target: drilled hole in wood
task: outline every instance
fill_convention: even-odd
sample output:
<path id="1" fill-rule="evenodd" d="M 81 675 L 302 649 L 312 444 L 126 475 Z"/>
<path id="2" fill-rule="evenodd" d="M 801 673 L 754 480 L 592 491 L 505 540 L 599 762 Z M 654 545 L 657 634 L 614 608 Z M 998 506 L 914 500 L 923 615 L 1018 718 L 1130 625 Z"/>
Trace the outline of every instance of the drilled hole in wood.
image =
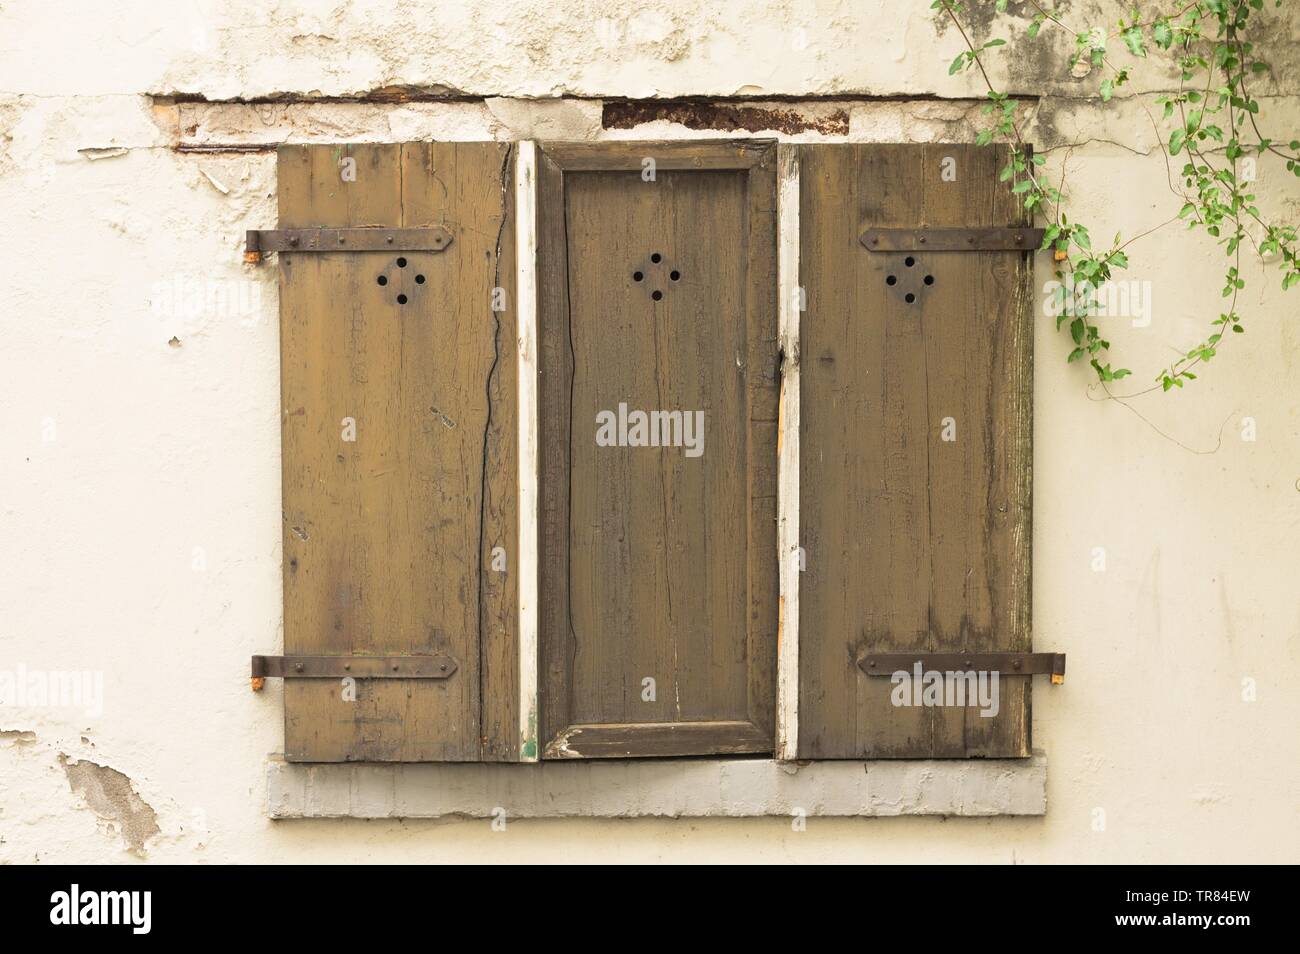
<path id="1" fill-rule="evenodd" d="M 407 303 L 408 299 L 405 294 L 399 294 L 397 297 L 398 304 L 403 305 Z"/>
<path id="2" fill-rule="evenodd" d="M 422 274 L 417 274 L 415 277 L 415 282 L 418 284 L 423 284 L 425 281 L 425 276 Z"/>
<path id="3" fill-rule="evenodd" d="M 677 270 L 672 270 L 670 273 L 670 279 L 675 282 L 680 280 L 680 272 Z"/>
<path id="4" fill-rule="evenodd" d="M 387 284 L 388 280 L 386 276 L 382 275 L 377 277 L 377 285 L 383 286 Z"/>
<path id="5" fill-rule="evenodd" d="M 897 283 L 897 277 L 891 274 L 887 276 L 886 281 L 886 285 L 892 286 Z"/>
<path id="6" fill-rule="evenodd" d="M 905 266 L 911 268 L 915 263 L 914 257 L 909 256 L 904 259 Z"/>
<path id="7" fill-rule="evenodd" d="M 651 261 L 656 264 L 660 263 L 662 259 L 661 253 L 656 252 L 651 255 Z"/>
<path id="8" fill-rule="evenodd" d="M 910 304 L 914 302 L 916 298 L 915 294 L 908 292 L 904 297 L 905 301 Z"/>
<path id="9" fill-rule="evenodd" d="M 635 271 L 632 275 L 633 280 L 636 282 L 641 282 L 644 276 L 641 271 Z"/>
<path id="10" fill-rule="evenodd" d="M 407 259 L 403 257 L 399 257 L 396 261 L 397 266 L 400 268 L 406 267 L 407 263 Z"/>
<path id="11" fill-rule="evenodd" d="M 926 275 L 924 279 L 924 283 L 928 286 L 934 283 L 934 275 Z"/>
<path id="12" fill-rule="evenodd" d="M 658 290 L 653 291 L 651 296 L 653 300 L 658 301 L 662 299 L 663 295 L 662 291 Z"/>

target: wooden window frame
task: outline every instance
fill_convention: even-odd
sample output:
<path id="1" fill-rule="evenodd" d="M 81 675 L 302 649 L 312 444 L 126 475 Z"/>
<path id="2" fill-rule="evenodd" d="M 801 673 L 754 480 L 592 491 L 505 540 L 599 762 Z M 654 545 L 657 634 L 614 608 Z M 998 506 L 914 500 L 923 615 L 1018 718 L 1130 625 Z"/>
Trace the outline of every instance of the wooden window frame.
<path id="1" fill-rule="evenodd" d="M 547 758 L 582 757 L 717 756 L 776 752 L 775 712 L 779 609 L 766 593 L 756 593 L 752 553 L 747 631 L 748 721 L 581 725 L 569 719 L 567 657 L 571 647 L 566 604 L 553 599 L 543 605 L 539 599 L 558 561 L 546 549 L 548 525 L 558 511 L 556 479 L 546 477 L 563 464 L 555 449 L 561 445 L 546 418 L 537 418 L 541 442 L 535 503 L 520 508 L 537 522 L 521 529 L 521 539 L 536 541 L 541 562 L 537 575 L 523 577 L 520 584 L 537 588 L 521 594 L 521 605 L 538 607 L 536 653 L 520 659 L 522 668 L 537 667 L 521 678 L 520 685 L 533 687 L 531 696 L 521 699 L 520 711 L 540 714 L 532 728 Z M 531 379 L 520 391 L 535 403 L 521 410 L 521 428 L 526 415 L 540 412 L 544 396 L 535 388 L 536 374 L 545 382 L 554 363 L 556 318 L 568 309 L 566 236 L 564 230 L 564 175 L 571 172 L 642 171 L 644 156 L 653 155 L 656 171 L 747 171 L 751 226 L 748 238 L 746 321 L 751 330 L 763 311 L 772 314 L 776 289 L 757 264 L 775 261 L 775 228 L 764 232 L 762 218 L 776 219 L 774 165 L 777 141 L 753 139 L 654 142 L 543 143 L 536 147 L 535 189 L 537 284 L 535 305 L 520 299 L 520 351 L 538 349 L 526 370 Z M 777 568 L 775 547 L 759 560 L 768 559 Z M 521 247 L 520 262 L 531 258 Z M 521 462 L 530 454 L 521 446 Z M 521 331 L 530 322 L 532 335 Z M 537 672 L 547 673 L 545 684 Z"/>
<path id="2" fill-rule="evenodd" d="M 516 430 L 513 466 L 507 453 L 499 473 L 517 476 L 516 526 L 506 507 L 504 539 L 518 530 L 517 634 L 500 638 L 486 651 L 496 662 L 477 702 L 483 735 L 453 749 L 437 740 L 378 744 L 362 738 L 339 759 L 518 761 L 567 758 L 770 755 L 777 759 L 1025 757 L 1029 754 L 1028 674 L 1010 675 L 1019 722 L 1006 731 L 990 732 L 978 720 L 962 739 L 914 755 L 917 733 L 900 735 L 905 745 L 856 747 L 852 737 L 826 748 L 826 716 L 817 705 L 840 706 L 839 698 L 806 681 L 827 670 L 828 647 L 814 640 L 805 647 L 805 739 L 800 740 L 800 582 L 805 563 L 800 528 L 817 543 L 818 511 L 815 495 L 801 518 L 801 397 L 800 350 L 806 276 L 812 289 L 820 288 L 817 267 L 823 254 L 872 254 L 825 244 L 822 233 L 843 238 L 843 221 L 818 222 L 828 208 L 841 217 L 840 192 L 818 193 L 830 180 L 858 182 L 856 170 L 831 176 L 809 147 L 767 139 L 517 143 L 506 151 L 501 173 L 501 228 L 496 238 L 501 276 L 514 269 L 516 351 L 503 398 L 509 408 L 509 384 L 515 387 L 517 422 L 502 416 L 501 427 Z M 564 589 L 547 583 L 568 573 L 568 508 L 562 498 L 572 476 L 564 461 L 570 426 L 563 403 L 542 413 L 548 382 L 565 381 L 563 329 L 568 325 L 570 279 L 565 174 L 599 172 L 643 172 L 648 155 L 662 171 L 747 173 L 743 216 L 725 227 L 744 241 L 743 278 L 729 299 L 744 302 L 731 320 L 743 331 L 749 415 L 744 456 L 736 461 L 746 475 L 745 623 L 745 663 L 726 711 L 711 721 L 633 722 L 618 709 L 606 723 L 580 724 L 570 718 L 573 673 L 566 669 L 573 640 L 568 600 L 554 597 Z M 999 404 L 993 427 L 1009 444 L 996 489 L 1007 500 L 994 507 L 1005 557 L 1008 614 L 990 633 L 974 635 L 997 651 L 1030 649 L 1029 472 L 1032 396 L 1022 385 L 1032 381 L 1032 325 L 1026 312 L 1005 329 L 1010 341 L 1005 376 L 1021 386 Z M 1007 298 L 1013 311 L 1027 303 L 1033 263 L 1023 258 L 1000 279 L 1015 295 Z M 819 365 L 811 365 L 803 385 L 813 389 L 834 362 L 838 339 L 816 341 Z M 937 213 L 942 228 L 968 222 L 958 199 L 945 198 L 921 215 L 928 224 Z M 281 194 L 281 225 L 308 227 L 343 213 L 311 211 L 304 226 Z M 1002 230 L 1020 214 L 1013 201 L 1003 196 L 984 226 Z M 974 150 L 959 144 L 912 146 L 922 149 L 925 169 L 941 153 Z M 815 617 L 809 631 L 852 629 L 855 619 L 837 619 L 819 627 Z M 912 224 L 893 212 L 867 211 L 893 228 Z M 838 336 L 853 338 L 860 314 L 841 310 L 833 313 L 853 323 Z M 809 227 L 810 258 L 801 269 L 800 248 L 804 224 Z M 803 474 L 804 491 L 818 483 L 817 469 Z M 998 157 L 980 152 L 972 164 L 991 165 Z M 816 596 L 816 575 L 804 583 L 805 596 Z M 810 429 L 823 401 L 808 404 Z M 403 696 L 398 686 L 384 686 L 389 700 Z M 884 638 L 864 633 L 857 649 Z M 860 698 L 850 705 L 860 720 L 866 711 Z M 286 735 L 286 755 L 303 759 Z M 870 181 L 881 172 L 868 164 L 862 174 Z M 805 190 L 800 183 L 801 156 L 809 179 Z M 483 720 L 492 698 L 492 728 Z M 739 641 L 741 625 L 726 625 Z M 416 144 L 411 155 L 433 148 Z M 962 275 L 980 273 L 967 263 Z M 865 270 L 879 269 L 884 255 Z M 295 541 L 286 534 L 286 554 Z"/>

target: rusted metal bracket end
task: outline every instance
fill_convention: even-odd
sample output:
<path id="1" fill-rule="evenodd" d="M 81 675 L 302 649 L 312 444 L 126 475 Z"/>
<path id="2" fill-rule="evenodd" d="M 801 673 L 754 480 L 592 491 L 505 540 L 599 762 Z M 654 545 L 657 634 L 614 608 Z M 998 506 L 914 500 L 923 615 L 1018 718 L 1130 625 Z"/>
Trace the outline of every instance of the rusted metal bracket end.
<path id="1" fill-rule="evenodd" d="M 1039 228 L 1001 227 L 977 228 L 871 228 L 860 234 L 859 241 L 869 251 L 885 252 L 902 251 L 984 251 L 1011 250 L 1034 251 L 1041 246 L 1046 230 Z"/>
<path id="2" fill-rule="evenodd" d="M 863 655 L 858 661 L 858 666 L 867 676 L 891 676 L 898 672 L 912 673 L 918 663 L 923 671 L 995 671 L 1003 675 L 1020 675 L 1049 674 L 1053 685 L 1063 684 L 1064 680 L 1066 657 L 1064 653 L 1005 652 L 1000 653 L 876 653 Z"/>
<path id="3" fill-rule="evenodd" d="M 444 227 L 404 228 L 363 227 L 359 228 L 312 228 L 269 230 L 247 230 L 246 235 L 245 261 L 254 264 L 259 263 L 266 252 L 319 252 L 418 251 L 441 252 L 453 242 L 453 235 Z"/>
<path id="4" fill-rule="evenodd" d="M 339 678 L 446 679 L 458 670 L 458 662 L 448 654 L 428 655 L 323 655 L 253 656 L 251 660 L 252 689 L 257 692 L 263 687 L 265 678 Z"/>

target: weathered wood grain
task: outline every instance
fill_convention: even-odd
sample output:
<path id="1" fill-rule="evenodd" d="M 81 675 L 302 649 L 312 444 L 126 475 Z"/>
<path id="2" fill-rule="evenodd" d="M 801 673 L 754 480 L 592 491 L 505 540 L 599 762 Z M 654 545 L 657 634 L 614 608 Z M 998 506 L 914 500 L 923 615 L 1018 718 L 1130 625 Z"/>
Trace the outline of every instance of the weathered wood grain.
<path id="1" fill-rule="evenodd" d="M 890 680 L 862 675 L 855 662 L 865 651 L 1009 651 L 1030 649 L 1031 396 L 1032 350 L 1029 258 L 1019 251 L 870 252 L 858 243 L 865 228 L 1021 226 L 1027 222 L 1016 198 L 997 178 L 1006 150 L 939 144 L 921 146 L 851 145 L 801 146 L 801 274 L 808 301 L 801 323 L 802 444 L 800 520 L 808 567 L 800 582 L 800 671 L 799 754 L 801 758 L 1023 756 L 1030 754 L 1028 677 L 1001 677 L 1000 714 L 986 719 L 974 709 L 892 706 Z M 955 160 L 956 181 L 942 180 L 945 157 Z M 942 440 L 945 418 L 956 428 L 956 441 Z"/>
<path id="2" fill-rule="evenodd" d="M 446 227 L 455 239 L 445 252 L 281 253 L 281 372 L 284 527 L 284 637 L 286 654 L 450 654 L 459 667 L 448 680 L 357 680 L 353 702 L 334 680 L 285 680 L 285 757 L 302 761 L 469 760 L 516 757 L 515 575 L 491 570 L 493 548 L 501 546 L 512 561 L 517 550 L 514 490 L 515 395 L 510 324 L 493 307 L 492 289 L 512 283 L 508 145 L 423 143 L 402 145 L 286 146 L 279 151 L 280 227 Z M 343 159 L 355 160 L 355 180 L 340 175 Z M 344 419 L 355 421 L 355 441 L 344 440 Z"/>
<path id="3" fill-rule="evenodd" d="M 542 737 L 567 756 L 700 754 L 701 739 L 720 739 L 715 751 L 773 751 L 776 594 L 775 529 L 776 382 L 774 148 L 747 144 L 622 144 L 607 157 L 591 146 L 544 146 L 539 176 L 542 452 L 541 485 Z M 705 412 L 703 456 L 689 458 L 681 447 L 602 447 L 595 444 L 596 414 L 627 409 Z M 562 746 L 563 733 L 580 724 L 588 741 L 599 726 L 677 726 L 708 723 L 749 726 L 744 732 L 713 731 L 639 728 L 611 746 Z M 656 159 L 655 181 L 642 179 L 643 156 Z M 654 679 L 654 699 L 643 693 L 645 679 Z"/>

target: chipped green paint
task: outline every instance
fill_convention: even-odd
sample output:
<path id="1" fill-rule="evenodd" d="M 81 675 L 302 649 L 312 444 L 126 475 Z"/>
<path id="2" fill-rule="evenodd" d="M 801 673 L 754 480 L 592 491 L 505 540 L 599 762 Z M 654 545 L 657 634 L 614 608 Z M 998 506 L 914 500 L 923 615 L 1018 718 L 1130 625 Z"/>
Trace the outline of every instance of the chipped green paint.
<path id="1" fill-rule="evenodd" d="M 538 756 L 537 729 L 536 709 L 530 709 L 528 717 L 526 734 L 521 744 L 521 760 L 528 761 L 536 761 Z"/>

